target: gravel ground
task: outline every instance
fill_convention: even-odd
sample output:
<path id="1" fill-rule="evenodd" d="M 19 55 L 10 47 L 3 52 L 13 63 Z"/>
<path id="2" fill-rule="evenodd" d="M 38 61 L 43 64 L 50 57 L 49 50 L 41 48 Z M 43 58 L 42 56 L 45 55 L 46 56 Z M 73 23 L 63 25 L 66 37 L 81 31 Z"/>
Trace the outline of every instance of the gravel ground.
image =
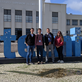
<path id="1" fill-rule="evenodd" d="M 37 65 L 38 64 L 30 65 L 29 66 L 25 63 L 17 64 L 0 64 L 0 82 L 82 82 L 82 62 L 77 62 L 79 63 L 62 63 L 64 64 L 56 63 L 52 64 L 52 63 L 47 64 L 43 64 Z M 20 57 L 21 56 L 17 53 L 19 52 L 16 52 L 16 57 Z M 2 53 L 0 53 L 0 57 L 4 57 L 4 54 Z"/>
<path id="2" fill-rule="evenodd" d="M 36 65 L 38 64 L 30 65 L 29 66 L 24 63 L 18 64 L 1 64 L 0 67 L 0 82 L 82 82 L 82 71 L 81 73 L 82 69 L 82 64 L 81 62 L 79 63 L 65 63 L 61 64 L 57 63 L 51 64 L 53 63 L 48 64 L 44 64 Z M 67 70 L 66 73 L 68 72 L 70 73 L 69 75 L 65 74 L 66 75 L 62 76 L 62 72 L 59 78 L 57 75 L 58 75 L 58 71 L 61 72 L 59 71 L 66 72 L 63 70 Z M 51 78 L 49 75 L 50 73 L 52 76 Z M 51 71 L 52 69 L 53 71 L 53 72 Z M 71 72 L 74 71 L 74 73 Z M 54 76 L 53 74 L 54 72 Z"/>

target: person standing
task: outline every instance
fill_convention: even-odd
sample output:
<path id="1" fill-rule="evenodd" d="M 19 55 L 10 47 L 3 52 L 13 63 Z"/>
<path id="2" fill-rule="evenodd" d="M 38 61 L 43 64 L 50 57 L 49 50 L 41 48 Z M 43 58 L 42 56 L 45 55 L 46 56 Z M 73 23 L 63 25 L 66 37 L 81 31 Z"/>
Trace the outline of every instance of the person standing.
<path id="1" fill-rule="evenodd" d="M 58 62 L 63 63 L 64 63 L 63 59 L 63 55 L 62 50 L 63 52 L 63 47 L 64 41 L 63 36 L 60 30 L 57 34 L 56 38 L 55 39 L 55 45 L 58 53 L 59 59 L 57 62 L 60 63 Z"/>
<path id="2" fill-rule="evenodd" d="M 37 50 L 37 56 L 38 64 L 40 64 L 40 61 L 42 65 L 43 63 L 43 51 L 44 45 L 43 34 L 41 34 L 41 29 L 39 27 L 38 32 L 38 33 L 35 37 L 35 47 Z M 40 52 L 41 57 L 40 59 L 39 54 Z"/>
<path id="3" fill-rule="evenodd" d="M 50 49 L 51 49 L 52 59 L 53 64 L 54 62 L 54 48 L 53 50 L 54 47 L 53 46 L 54 42 L 54 38 L 52 33 L 51 33 L 49 28 L 46 29 L 47 33 L 46 35 L 45 33 L 45 38 L 46 50 L 47 54 L 46 55 L 46 59 L 45 57 L 46 61 L 44 62 L 48 63 L 49 50 Z"/>
<path id="4" fill-rule="evenodd" d="M 31 28 L 30 31 L 31 33 L 26 36 L 28 37 L 25 38 L 27 49 L 26 62 L 29 66 L 29 63 L 32 63 L 32 58 L 34 50 L 35 40 L 34 28 Z M 29 59 L 29 55 L 30 57 L 30 62 Z"/>

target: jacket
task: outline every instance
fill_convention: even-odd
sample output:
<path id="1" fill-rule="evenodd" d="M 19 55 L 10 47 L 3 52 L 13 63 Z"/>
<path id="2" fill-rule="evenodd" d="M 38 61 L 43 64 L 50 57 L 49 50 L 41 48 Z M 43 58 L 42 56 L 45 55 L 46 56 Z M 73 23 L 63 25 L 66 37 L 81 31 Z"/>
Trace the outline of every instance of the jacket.
<path id="1" fill-rule="evenodd" d="M 45 43 L 47 47 L 49 43 L 48 40 L 48 36 L 49 35 L 45 34 Z M 54 43 L 54 38 L 52 33 L 51 32 L 49 33 L 52 37 L 51 45 L 52 44 Z"/>
<path id="2" fill-rule="evenodd" d="M 61 41 L 61 37 L 57 37 L 56 35 L 55 42 L 55 46 L 63 46 L 64 42 L 65 41 Z"/>
<path id="3" fill-rule="evenodd" d="M 35 35 L 34 33 L 32 38 L 31 34 L 28 34 L 26 38 L 25 37 L 25 42 L 30 46 L 36 45 L 35 44 Z"/>

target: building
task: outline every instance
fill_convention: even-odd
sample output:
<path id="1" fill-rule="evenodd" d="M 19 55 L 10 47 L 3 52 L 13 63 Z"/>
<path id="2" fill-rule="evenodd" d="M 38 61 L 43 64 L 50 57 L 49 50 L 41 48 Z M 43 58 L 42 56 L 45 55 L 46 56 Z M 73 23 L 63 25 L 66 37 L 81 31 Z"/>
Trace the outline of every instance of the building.
<path id="1" fill-rule="evenodd" d="M 33 32 L 37 33 L 37 29 L 39 28 L 39 0 L 0 0 L 0 35 L 3 35 L 4 33 L 4 29 L 11 29 L 11 35 L 15 35 L 17 36 L 16 38 L 17 40 L 20 36 L 25 35 L 29 33 L 30 33 L 30 28 L 34 28 L 36 30 Z M 55 35 L 54 36 L 57 34 L 58 30 L 62 31 L 63 35 L 66 35 L 66 32 L 69 33 L 69 29 L 76 26 L 82 27 L 82 16 L 76 15 L 78 16 L 74 15 L 69 14 L 71 15 L 66 14 L 66 4 L 62 4 L 50 3 L 44 1 L 46 0 L 41 0 L 43 1 L 42 8 L 43 6 L 42 11 L 42 23 L 43 21 L 42 27 L 42 31 L 44 35 L 46 32 L 46 28 L 50 28 L 51 32 Z"/>
<path id="2" fill-rule="evenodd" d="M 67 34 L 69 35 L 70 29 L 70 28 L 77 27 L 81 27 L 81 36 L 82 34 L 82 15 L 74 15 L 70 13 L 71 14 L 67 14 L 66 19 L 67 20 L 66 29 Z"/>

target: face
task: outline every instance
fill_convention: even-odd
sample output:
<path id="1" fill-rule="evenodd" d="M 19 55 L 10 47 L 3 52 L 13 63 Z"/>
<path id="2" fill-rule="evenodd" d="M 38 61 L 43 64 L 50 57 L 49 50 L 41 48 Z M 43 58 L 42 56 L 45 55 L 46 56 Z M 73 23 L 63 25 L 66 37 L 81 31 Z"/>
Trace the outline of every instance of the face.
<path id="1" fill-rule="evenodd" d="M 50 30 L 48 29 L 45 31 L 48 33 L 50 33 Z"/>
<path id="2" fill-rule="evenodd" d="M 41 30 L 38 30 L 39 35 L 41 32 Z"/>
<path id="3" fill-rule="evenodd" d="M 31 29 L 30 32 L 33 33 L 34 31 L 34 29 Z"/>
<path id="4" fill-rule="evenodd" d="M 58 31 L 57 36 L 60 36 L 60 32 L 59 33 Z"/>

